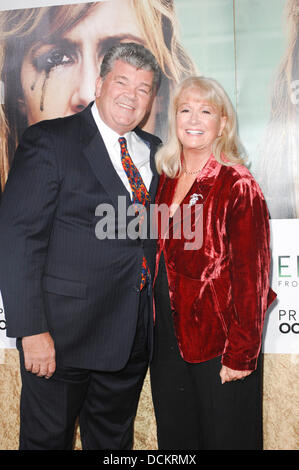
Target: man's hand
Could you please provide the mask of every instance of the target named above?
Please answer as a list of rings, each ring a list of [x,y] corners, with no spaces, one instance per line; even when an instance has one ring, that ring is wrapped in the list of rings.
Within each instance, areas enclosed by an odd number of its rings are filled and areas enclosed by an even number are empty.
[[[230,368],[223,365],[220,372],[221,382],[223,385],[226,381],[227,382],[238,380],[242,380],[253,372],[249,370],[241,371],[230,369]]]
[[[54,342],[49,332],[39,334],[22,338],[22,344],[24,355],[25,362],[25,366],[26,370],[33,373],[40,377],[50,378],[53,374],[56,367]]]

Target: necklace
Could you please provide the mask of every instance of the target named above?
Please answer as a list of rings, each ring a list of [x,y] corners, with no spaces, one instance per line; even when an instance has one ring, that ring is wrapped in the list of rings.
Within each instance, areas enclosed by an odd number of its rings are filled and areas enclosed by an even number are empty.
[[[207,161],[208,161],[208,159],[204,159],[202,163],[203,163],[200,169],[199,169],[192,171],[188,171],[186,168],[186,163],[184,160],[182,165],[184,169],[183,170],[184,173],[190,175],[195,175],[201,172],[205,166]]]
[[[184,173],[191,175],[193,175],[199,173],[202,169],[201,167],[201,169],[193,171],[188,171],[185,169],[184,168]]]

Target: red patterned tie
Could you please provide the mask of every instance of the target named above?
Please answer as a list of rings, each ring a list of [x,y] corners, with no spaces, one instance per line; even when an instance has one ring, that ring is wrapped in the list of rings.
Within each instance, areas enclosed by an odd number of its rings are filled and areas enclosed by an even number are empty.
[[[149,207],[150,201],[150,196],[148,192],[140,174],[138,170],[134,164],[128,152],[126,139],[120,136],[119,141],[121,149],[121,159],[124,170],[128,178],[131,188],[133,196],[133,203],[142,204],[145,208]],[[143,258],[141,276],[140,290],[143,288],[147,281],[150,281],[150,273],[145,256]],[[141,214],[140,224],[142,222],[143,218]]]

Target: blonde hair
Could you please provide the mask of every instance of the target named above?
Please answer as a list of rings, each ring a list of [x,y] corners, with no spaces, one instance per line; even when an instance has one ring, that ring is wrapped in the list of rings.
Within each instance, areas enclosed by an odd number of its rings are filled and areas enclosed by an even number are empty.
[[[22,91],[20,73],[23,58],[31,46],[41,40],[46,40],[45,36],[62,35],[72,28],[85,17],[90,10],[99,4],[98,1],[84,4],[56,6],[7,11],[0,12],[0,78],[4,85],[5,103],[0,106],[0,167],[1,187],[4,188],[12,159],[20,137],[27,126],[27,119],[18,109],[17,100],[22,97]],[[146,46],[154,55],[163,73],[158,95],[163,97],[166,106],[156,116],[156,129],[161,131],[162,138],[167,119],[167,107],[174,85],[185,76],[195,73],[195,66],[178,41],[179,31],[172,0],[131,0]]]
[[[235,112],[231,102],[225,91],[216,80],[210,78],[199,76],[190,76],[181,82],[177,87],[174,93],[174,96],[169,108],[169,119],[168,138],[164,146],[160,148],[156,155],[156,163],[158,174],[165,173],[169,178],[174,178],[180,175],[182,170],[181,156],[182,152],[182,146],[177,136],[176,129],[176,118],[179,101],[182,93],[188,89],[194,89],[200,92],[205,99],[220,110],[221,116],[227,117],[226,123],[221,135],[215,139],[212,148],[213,155],[218,162],[224,165],[244,164],[245,157],[239,156],[244,152],[237,135],[237,124]]]
[[[290,218],[297,217],[295,200],[296,186],[294,171],[296,160],[298,163],[298,128],[299,124],[298,105],[292,101],[293,93],[292,82],[298,79],[299,67],[299,0],[288,0],[285,12],[287,22],[288,44],[284,55],[281,61],[274,84],[272,95],[270,119],[262,141],[259,146],[261,155],[257,171],[257,178],[264,192],[270,212],[271,217],[278,218]]]
[[[0,176],[1,188],[4,189],[13,156],[21,135],[27,126],[27,120],[18,109],[18,101],[22,96],[21,82],[20,78],[22,62],[26,53],[33,44],[51,37],[57,34],[61,35],[73,27],[79,22],[95,4],[85,4],[83,5],[69,5],[6,11],[0,12],[0,77],[3,84],[4,101],[0,107]]]
[[[133,0],[133,3],[138,21],[143,32],[147,48],[152,52],[159,64],[162,71],[167,78],[177,84],[185,77],[195,72],[195,66],[179,42],[178,39],[180,35],[178,22],[176,16],[173,0]]]

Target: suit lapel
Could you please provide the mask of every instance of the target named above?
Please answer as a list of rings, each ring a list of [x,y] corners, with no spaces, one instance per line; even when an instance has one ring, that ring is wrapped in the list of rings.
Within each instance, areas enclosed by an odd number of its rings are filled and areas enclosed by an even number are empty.
[[[83,145],[83,151],[95,175],[110,198],[117,209],[118,205],[118,197],[122,196],[126,197],[126,202],[128,206],[131,202],[129,192],[128,192],[114,168],[108,153],[102,138],[91,113],[91,105],[81,113],[83,123],[81,140]]]
[[[156,168],[155,159],[155,155],[157,148],[161,141],[156,137],[145,132],[138,127],[134,129],[134,130],[139,137],[145,141],[150,148],[150,165],[152,173],[153,174],[149,190],[149,192],[151,199],[151,203],[154,203],[154,201],[158,185],[159,177]]]
[[[118,205],[118,197],[122,196],[126,197],[127,206],[131,205],[131,200],[130,195],[114,168],[102,138],[91,113],[92,102],[85,110],[81,112],[82,123],[81,132],[81,140],[84,153],[95,175],[110,198],[117,209]],[[150,164],[153,175],[149,190],[152,203],[154,201],[159,179],[155,164],[155,154],[157,146],[160,142],[159,139],[145,132],[138,128],[134,130],[150,147]]]
[[[151,147],[150,156],[150,163],[151,169],[153,174],[149,190],[149,193],[151,198],[151,202],[154,203],[154,201],[158,185],[159,176],[156,169],[155,160],[155,156],[156,148]]]

